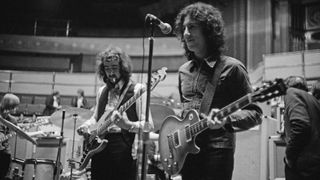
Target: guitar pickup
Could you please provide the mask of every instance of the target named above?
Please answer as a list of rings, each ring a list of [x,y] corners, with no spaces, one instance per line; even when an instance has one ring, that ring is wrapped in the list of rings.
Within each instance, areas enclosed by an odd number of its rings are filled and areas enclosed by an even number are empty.
[[[190,142],[192,140],[191,135],[190,129],[190,125],[186,125],[185,128],[186,138],[186,142]]]
[[[173,135],[173,141],[175,148],[179,147],[181,145],[180,140],[180,135],[179,130],[178,130],[174,132]]]

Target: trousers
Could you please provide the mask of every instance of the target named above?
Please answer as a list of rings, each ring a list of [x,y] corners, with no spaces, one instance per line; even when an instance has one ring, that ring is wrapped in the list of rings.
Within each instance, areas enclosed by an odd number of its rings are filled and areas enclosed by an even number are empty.
[[[188,154],[184,165],[181,171],[182,179],[185,180],[231,180],[234,166],[234,150],[226,148],[211,148],[207,149],[203,147],[198,154]]]

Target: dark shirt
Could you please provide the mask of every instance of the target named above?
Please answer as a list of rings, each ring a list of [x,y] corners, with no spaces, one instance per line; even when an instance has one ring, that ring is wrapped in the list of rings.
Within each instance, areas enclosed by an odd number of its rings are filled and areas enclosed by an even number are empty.
[[[284,98],[285,108],[284,116],[285,138],[287,144],[286,151],[286,156],[287,160],[291,166],[302,174],[306,176],[311,175],[317,172],[320,172],[320,138],[319,134],[320,128],[320,102],[314,97],[310,94],[305,91],[294,88],[289,88]]]
[[[211,108],[215,108],[220,109],[248,94],[252,92],[251,86],[247,72],[243,64],[234,58],[223,56],[222,58],[225,62],[222,68],[222,70],[216,90],[212,101]],[[185,109],[194,109],[199,110],[200,104],[205,91],[206,85],[211,79],[214,69],[207,64],[205,60],[200,63],[193,61],[188,61],[179,68],[179,89],[181,100]],[[207,130],[197,136],[196,142],[199,146],[203,145],[218,148],[235,148],[235,139],[233,130],[220,128],[216,130]],[[242,130],[246,130],[261,123],[261,110],[256,104],[252,104],[245,107],[242,111],[238,111],[229,116],[232,122],[232,129],[234,128]]]

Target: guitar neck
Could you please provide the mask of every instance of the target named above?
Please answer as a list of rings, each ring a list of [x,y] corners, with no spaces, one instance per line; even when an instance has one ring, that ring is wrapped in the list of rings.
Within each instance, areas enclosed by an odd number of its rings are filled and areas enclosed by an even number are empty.
[[[121,114],[122,113],[129,109],[136,101],[146,90],[144,89],[146,88],[142,88],[127,101],[122,105],[120,107],[118,110]]]
[[[137,99],[141,97],[143,93],[147,92],[146,91],[146,88],[141,88],[137,93],[133,95],[130,99],[121,106],[118,111],[121,113],[122,113],[127,110],[127,109],[131,107],[131,105],[135,103]],[[160,81],[162,79],[158,78],[154,83],[153,82],[150,89],[153,90]]]
[[[228,116],[229,115],[246,106],[252,103],[252,98],[251,94],[247,94],[249,95],[244,96],[236,101],[226,106],[216,113],[217,114],[213,115],[219,119],[221,119]],[[197,135],[208,128],[207,122],[207,118],[204,119],[199,121],[199,122],[193,124],[188,128],[190,129],[185,129],[192,135],[190,136],[195,136]]]

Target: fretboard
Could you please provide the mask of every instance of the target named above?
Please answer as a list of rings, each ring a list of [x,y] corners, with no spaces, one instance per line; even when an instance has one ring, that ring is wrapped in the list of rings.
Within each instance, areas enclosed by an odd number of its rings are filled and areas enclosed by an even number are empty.
[[[130,108],[136,101],[146,90],[145,88],[142,88],[128,100],[122,105],[120,107],[118,110],[121,114],[122,113]]]

